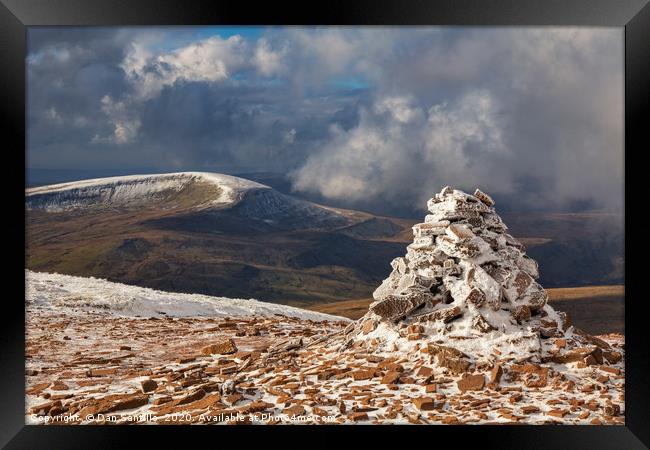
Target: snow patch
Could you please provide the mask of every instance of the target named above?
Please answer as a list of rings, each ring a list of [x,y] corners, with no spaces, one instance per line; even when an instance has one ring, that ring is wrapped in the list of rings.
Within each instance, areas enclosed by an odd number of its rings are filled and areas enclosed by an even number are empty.
[[[224,317],[270,316],[278,314],[312,321],[348,321],[349,319],[332,315],[310,311],[294,307],[263,302],[251,299],[235,299],[195,294],[172,293],[107,281],[102,279],[80,277],[50,273],[42,273],[26,270],[26,302],[40,308],[69,312],[89,310],[104,311],[108,314],[127,317],[148,317],[164,315],[174,317],[196,317],[201,316]]]

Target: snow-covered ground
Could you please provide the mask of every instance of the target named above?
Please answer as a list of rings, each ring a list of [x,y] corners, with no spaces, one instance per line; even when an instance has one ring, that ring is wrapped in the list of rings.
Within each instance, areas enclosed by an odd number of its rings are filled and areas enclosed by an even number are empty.
[[[333,320],[340,321],[349,319],[289,306],[263,302],[251,299],[235,299],[195,294],[172,293],[107,281],[102,279],[79,277],[58,274],[40,273],[26,270],[26,302],[37,308],[63,310],[71,312],[88,310],[103,311],[114,315],[128,317],[147,317],[165,315],[175,317],[233,317],[282,315],[316,321]]]
[[[123,206],[150,200],[169,192],[179,192],[191,183],[198,182],[213,184],[219,188],[220,194],[211,199],[211,205],[224,205],[236,202],[241,199],[244,193],[253,189],[270,189],[269,187],[249,180],[223,174],[200,172],[178,172],[180,173],[123,176],[76,181],[26,189],[26,204],[28,208],[44,209],[48,211],[58,211],[83,207],[88,205]]]

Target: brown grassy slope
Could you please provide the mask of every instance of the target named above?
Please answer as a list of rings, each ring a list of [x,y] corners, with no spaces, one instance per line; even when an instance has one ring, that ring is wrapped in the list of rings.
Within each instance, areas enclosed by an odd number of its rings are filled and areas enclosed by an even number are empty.
[[[557,288],[547,289],[551,301],[572,300],[577,300],[598,297],[624,297],[624,285],[607,285],[605,286],[570,287],[568,288]]]
[[[27,226],[26,267],[36,271],[105,278],[114,281],[176,292],[188,292],[240,298],[255,298],[292,304],[341,300],[354,296],[367,296],[386,275],[387,263],[403,251],[401,244],[350,237],[335,231],[329,232],[316,230],[257,233],[243,229],[234,215],[202,215],[187,210],[185,203],[173,208],[148,208],[137,210],[103,210],[90,208],[77,212],[51,213],[32,211],[26,212]],[[356,219],[367,219],[349,214]]]

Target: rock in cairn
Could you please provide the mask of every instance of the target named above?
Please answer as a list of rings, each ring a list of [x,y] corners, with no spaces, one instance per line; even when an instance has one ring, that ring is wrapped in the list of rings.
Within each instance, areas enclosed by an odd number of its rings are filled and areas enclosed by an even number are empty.
[[[535,281],[538,277],[538,263],[526,256],[523,245],[507,233],[507,228],[495,211],[493,198],[477,189],[473,196],[447,186],[427,202],[429,212],[424,221],[413,226],[414,240],[407,248],[407,254],[391,261],[392,272],[375,291],[368,313],[347,331],[347,347],[355,340],[371,333],[380,339],[388,333],[372,333],[380,325],[385,330],[401,330],[406,327],[415,341],[423,337],[436,342],[447,342],[446,336],[456,339],[472,339],[490,333],[493,337],[482,341],[498,340],[501,345],[531,340],[524,352],[534,352],[540,349],[541,317],[552,318],[558,326],[550,333],[559,335],[565,327],[565,317],[546,304],[548,296],[542,286]],[[495,335],[509,335],[507,340]]]

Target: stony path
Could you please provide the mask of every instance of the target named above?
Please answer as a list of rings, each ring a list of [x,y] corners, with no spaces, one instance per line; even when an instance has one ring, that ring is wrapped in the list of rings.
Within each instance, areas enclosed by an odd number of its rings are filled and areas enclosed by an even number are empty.
[[[506,369],[475,366],[461,378],[434,364],[430,346],[423,342],[415,351],[376,353],[369,346],[338,352],[333,345],[349,322],[319,322],[282,316],[233,318],[124,318],[101,312],[64,313],[27,306],[26,423],[78,424],[101,423],[219,424],[334,423],[401,423],[424,424],[495,423],[624,424],[624,381],[623,362],[585,365],[580,363],[538,365],[531,363],[509,364]],[[621,334],[600,337],[622,353],[624,344]]]

